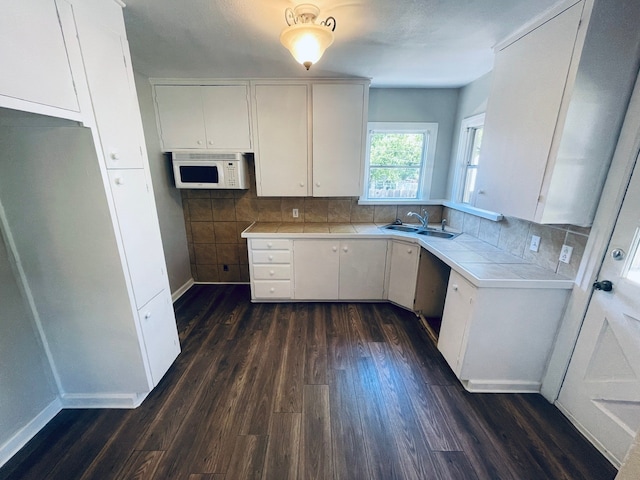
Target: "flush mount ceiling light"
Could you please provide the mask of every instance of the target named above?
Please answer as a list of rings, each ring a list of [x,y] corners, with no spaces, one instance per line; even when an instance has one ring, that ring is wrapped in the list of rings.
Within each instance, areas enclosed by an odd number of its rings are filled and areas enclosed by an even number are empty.
[[[324,52],[333,42],[333,32],[336,26],[336,18],[330,17],[316,25],[315,21],[319,13],[319,8],[311,4],[301,4],[292,9],[288,7],[285,11],[285,18],[288,25],[281,34],[280,39],[281,43],[290,51],[294,58],[308,70],[315,63],[321,58]]]

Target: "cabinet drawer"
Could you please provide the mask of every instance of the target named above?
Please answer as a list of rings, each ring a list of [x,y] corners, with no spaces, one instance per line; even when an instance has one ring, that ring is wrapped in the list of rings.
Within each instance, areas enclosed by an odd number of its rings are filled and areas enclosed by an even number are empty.
[[[254,287],[254,294],[256,298],[291,298],[291,282],[288,280],[281,280],[279,281],[255,281],[253,285]]]
[[[291,244],[290,240],[276,239],[251,239],[251,250],[288,250],[291,248]]]
[[[268,264],[272,263],[276,264],[291,263],[291,253],[288,251],[257,251],[253,250],[252,253],[253,264],[260,263]]]
[[[277,265],[254,265],[253,267],[254,279],[259,280],[267,280],[271,279],[278,280],[289,280],[291,277],[291,268],[289,264]]]

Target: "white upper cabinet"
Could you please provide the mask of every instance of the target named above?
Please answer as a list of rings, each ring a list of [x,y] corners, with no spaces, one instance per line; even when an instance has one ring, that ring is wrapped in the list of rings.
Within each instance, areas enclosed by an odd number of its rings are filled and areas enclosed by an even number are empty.
[[[248,85],[166,85],[156,84],[154,88],[158,126],[162,144],[163,151],[186,150],[219,150],[249,152],[253,149],[251,136]]]
[[[361,193],[362,173],[368,92],[368,81],[345,82],[325,81],[326,82],[271,83],[253,82],[256,141],[255,158],[258,196],[356,196]]]
[[[640,2],[606,2],[590,0],[575,1],[569,0],[557,7],[554,13],[497,51],[486,118],[476,186],[475,203],[476,207],[540,223],[563,223],[586,225],[591,223],[637,71],[640,40],[640,31],[631,19],[640,17]]]
[[[366,118],[365,97],[365,84],[314,84],[312,88],[312,124],[313,154],[312,158],[313,172],[313,196],[359,196],[361,192],[363,159]]]
[[[0,98],[0,105],[16,109],[22,109],[39,113],[52,113],[45,110],[39,110],[38,105],[53,107],[78,112],[79,108],[62,32],[55,3],[51,0],[21,0],[10,2],[4,2],[0,22],[0,63],[3,72],[0,76]],[[25,101],[37,104],[32,106],[16,103]],[[37,25],[37,28],[25,28],[25,24]],[[63,114],[58,116],[69,117]]]
[[[143,136],[135,86],[130,66],[129,49],[125,34],[96,20],[90,9],[74,7],[75,18],[91,101],[107,168],[143,168],[143,155],[142,146]]]
[[[309,143],[308,120],[308,96],[309,86],[305,84],[259,84],[254,86],[254,101],[257,149],[255,154],[257,193],[262,196],[305,196],[309,195],[308,176],[308,147]]]

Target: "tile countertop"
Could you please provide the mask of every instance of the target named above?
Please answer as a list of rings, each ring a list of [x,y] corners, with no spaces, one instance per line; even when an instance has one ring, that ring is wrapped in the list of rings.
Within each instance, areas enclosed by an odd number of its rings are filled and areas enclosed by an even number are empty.
[[[549,288],[572,289],[574,284],[573,280],[542,268],[467,234],[462,234],[452,239],[445,239],[421,236],[414,234],[382,229],[383,224],[361,224],[339,223],[335,224],[293,223],[277,223],[255,222],[240,234],[245,238],[285,238],[289,239],[312,238],[383,238],[400,240],[417,244],[437,257],[477,287],[510,288]]]

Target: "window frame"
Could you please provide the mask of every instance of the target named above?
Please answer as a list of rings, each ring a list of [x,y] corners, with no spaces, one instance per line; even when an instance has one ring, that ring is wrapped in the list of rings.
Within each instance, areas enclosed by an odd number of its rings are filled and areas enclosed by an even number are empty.
[[[438,129],[438,123],[434,122],[367,122],[366,145],[363,173],[363,189],[359,200],[359,204],[414,204],[428,201],[434,172]],[[423,144],[422,162],[420,166],[421,170],[417,198],[391,198],[381,197],[368,198],[369,185],[371,133],[421,133],[427,137],[426,148]]]
[[[481,113],[466,118],[462,120],[459,136],[455,177],[456,179],[454,191],[452,197],[454,201],[462,205],[474,206],[476,191],[469,202],[463,202],[468,165],[472,151],[474,136],[470,133],[475,131],[480,127],[484,128],[485,120],[485,113]],[[477,173],[480,163],[474,167]]]

